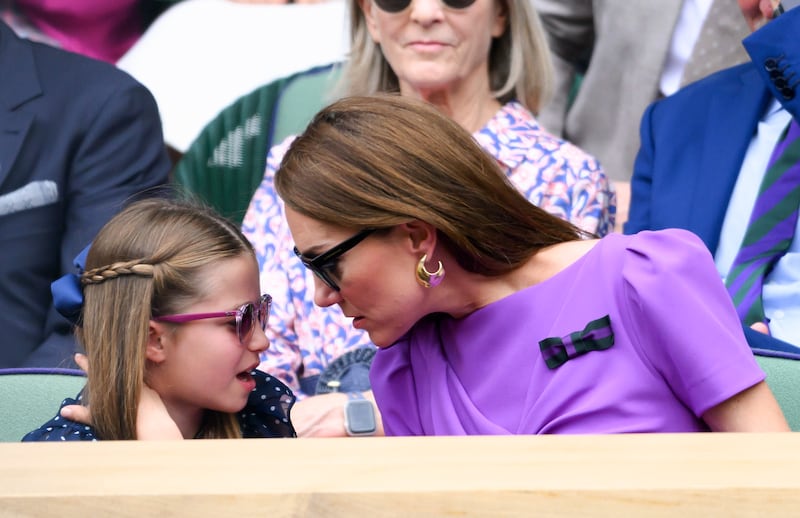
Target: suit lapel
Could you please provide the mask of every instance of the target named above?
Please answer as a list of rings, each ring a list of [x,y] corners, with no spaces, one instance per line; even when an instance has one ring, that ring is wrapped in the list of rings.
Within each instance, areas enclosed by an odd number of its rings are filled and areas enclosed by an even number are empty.
[[[31,47],[17,38],[8,26],[0,21],[0,68],[3,72],[3,79],[0,83],[0,190],[16,159],[34,120],[33,114],[19,110],[25,103],[40,96],[42,92]]]
[[[3,185],[5,180],[14,164],[31,126],[34,118],[32,114],[21,112],[10,112],[5,114],[0,123],[0,193],[4,190]]]
[[[730,198],[744,158],[761,116],[770,99],[770,95],[754,67],[743,67],[739,82],[720,83],[719,91],[711,101],[707,112],[706,127],[704,132],[705,142],[701,144],[702,155],[699,161],[700,167],[697,173],[690,219],[693,227],[713,253],[717,248],[722,225]]]

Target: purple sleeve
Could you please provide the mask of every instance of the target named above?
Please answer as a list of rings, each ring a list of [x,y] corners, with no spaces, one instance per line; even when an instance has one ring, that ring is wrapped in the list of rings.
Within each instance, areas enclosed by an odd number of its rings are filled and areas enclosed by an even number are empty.
[[[712,257],[700,239],[688,231],[674,229],[655,232],[641,232],[631,239],[624,256],[623,275],[628,301],[629,321],[633,323],[631,333],[633,340],[653,369],[661,374],[678,398],[699,417],[709,409],[763,380],[765,376],[756,362],[747,344],[735,309],[715,267]]]

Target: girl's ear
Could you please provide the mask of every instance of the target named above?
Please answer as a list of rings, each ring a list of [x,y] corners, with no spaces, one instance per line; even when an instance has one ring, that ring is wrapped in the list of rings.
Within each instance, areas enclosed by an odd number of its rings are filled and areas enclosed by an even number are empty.
[[[164,324],[150,320],[149,325],[149,329],[148,340],[146,348],[146,359],[154,363],[161,363],[166,359],[167,351],[161,339],[167,339],[167,326]]]
[[[418,220],[414,220],[399,225],[401,231],[405,233],[407,237],[411,252],[415,254],[431,254],[435,248],[437,243],[437,235],[436,230],[431,224]]]

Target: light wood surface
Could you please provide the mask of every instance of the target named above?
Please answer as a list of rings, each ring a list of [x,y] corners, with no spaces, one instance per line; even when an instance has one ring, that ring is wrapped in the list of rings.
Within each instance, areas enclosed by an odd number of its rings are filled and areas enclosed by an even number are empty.
[[[0,443],[0,516],[241,516],[244,512],[266,517],[501,516],[800,516],[800,433],[779,434],[692,434],[579,436],[454,437],[171,441],[167,442]]]

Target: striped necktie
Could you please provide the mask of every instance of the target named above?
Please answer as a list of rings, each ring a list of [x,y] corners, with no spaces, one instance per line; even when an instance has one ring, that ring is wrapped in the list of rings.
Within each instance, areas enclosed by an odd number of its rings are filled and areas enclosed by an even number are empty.
[[[732,265],[726,284],[742,321],[749,326],[756,322],[765,322],[762,295],[763,281],[779,258],[785,254],[792,242],[797,223],[800,204],[800,124],[793,120],[784,133],[772,153],[767,170],[759,191],[741,247]]]

